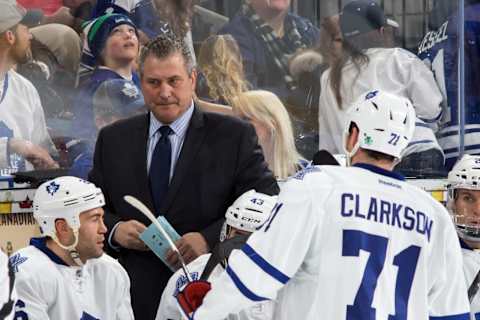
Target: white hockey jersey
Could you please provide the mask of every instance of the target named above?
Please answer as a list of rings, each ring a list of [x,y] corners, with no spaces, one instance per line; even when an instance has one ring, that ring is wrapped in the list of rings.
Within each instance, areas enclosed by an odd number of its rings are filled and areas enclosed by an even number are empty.
[[[221,320],[226,314],[260,301],[277,298],[274,315],[274,320],[365,319],[387,320],[398,319],[422,320],[435,319],[469,319],[469,307],[463,275],[461,250],[453,224],[445,208],[422,190],[403,181],[403,177],[371,165],[358,164],[354,167],[313,166],[297,174],[282,187],[276,207],[263,227],[252,235],[242,249],[232,252],[226,271],[212,283],[213,288],[206,296],[201,307],[194,313],[193,320]]]
[[[330,68],[323,73],[321,79],[321,91],[319,105],[319,149],[324,149],[334,154],[343,152],[343,134],[348,107],[363,93],[375,89],[383,90],[402,97],[409,98],[414,106],[417,118],[414,136],[402,155],[407,155],[432,149],[441,150],[433,131],[428,124],[434,123],[441,117],[441,110],[442,95],[435,81],[433,74],[418,57],[403,49],[399,48],[376,48],[365,51],[370,60],[367,65],[362,66],[360,74],[352,63],[347,63],[342,70],[342,83],[341,87],[342,101],[342,107],[338,106],[337,100],[330,84]]]
[[[130,281],[126,272],[117,261],[105,254],[98,258],[88,260],[83,267],[67,266],[60,258],[47,248],[45,238],[33,238],[29,246],[16,252],[10,259],[15,272],[16,280],[15,286],[18,298],[16,305],[15,319],[43,320],[47,319],[58,320],[134,320],[130,299]]]
[[[463,259],[463,269],[465,277],[466,285],[467,289],[470,287],[474,280],[474,279],[480,270],[480,251],[471,249],[464,241],[460,241],[462,249]],[[471,320],[475,320],[480,319],[480,290],[474,297],[471,303]]]
[[[6,255],[0,250],[0,319],[5,320],[9,320],[13,319],[14,308],[13,308],[15,297],[15,293],[13,285],[13,275],[9,272],[8,263],[8,259]]]
[[[156,320],[180,320],[183,316],[179,310],[178,303],[176,297],[179,291],[181,291],[187,283],[187,279],[182,270],[178,270],[169,280],[169,281],[163,292],[156,318]],[[264,301],[255,304],[247,309],[241,311],[236,314],[231,314],[226,317],[227,320],[269,320],[273,319],[273,313],[274,301]],[[204,254],[199,257],[190,263],[187,267],[193,280],[198,280],[200,277],[211,255],[212,254]],[[217,265],[210,275],[208,280],[211,282],[218,278],[224,270],[221,265]]]
[[[19,155],[13,153],[8,147],[8,138],[18,138],[29,141],[45,149],[52,155],[56,155],[57,151],[49,135],[47,128],[43,109],[40,98],[36,89],[31,82],[13,70],[9,70],[2,79],[0,76],[0,106],[1,110],[0,115],[0,174],[28,170],[33,170],[33,165]]]

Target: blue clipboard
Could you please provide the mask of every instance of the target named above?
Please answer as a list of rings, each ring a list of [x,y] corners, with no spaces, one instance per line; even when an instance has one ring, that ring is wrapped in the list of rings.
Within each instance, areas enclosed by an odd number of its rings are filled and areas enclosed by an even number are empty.
[[[167,262],[166,258],[166,254],[170,247],[167,240],[163,236],[159,230],[152,223],[145,231],[140,234],[140,238],[169,268],[169,269],[174,272],[177,270]],[[159,223],[160,223],[172,240],[174,242],[181,238],[180,236],[165,218],[164,216],[159,216],[157,219]]]

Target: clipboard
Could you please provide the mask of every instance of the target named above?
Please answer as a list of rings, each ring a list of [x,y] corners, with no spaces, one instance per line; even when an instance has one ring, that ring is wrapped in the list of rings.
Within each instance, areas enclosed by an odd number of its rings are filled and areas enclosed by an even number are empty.
[[[167,241],[156,227],[152,223],[145,231],[140,234],[140,239],[153,251],[173,273],[177,270],[167,262],[166,258],[166,254],[170,247]],[[181,237],[165,218],[164,216],[159,216],[157,219],[171,239],[174,242],[180,239]]]

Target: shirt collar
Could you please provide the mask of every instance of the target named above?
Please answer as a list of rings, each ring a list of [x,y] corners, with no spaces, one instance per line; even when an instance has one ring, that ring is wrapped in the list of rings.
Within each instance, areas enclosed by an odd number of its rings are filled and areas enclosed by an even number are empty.
[[[374,173],[386,176],[397,180],[404,181],[405,181],[405,177],[402,175],[398,173],[391,171],[386,170],[382,168],[370,164],[362,163],[357,163],[352,166],[357,167],[368,170]]]
[[[30,244],[42,252],[50,258],[54,263],[66,266],[69,266],[66,262],[57,255],[51,250],[47,247],[46,242],[47,238],[45,237],[41,237],[37,238],[33,238],[30,240]]]
[[[178,118],[174,122],[169,125],[175,135],[179,136],[181,138],[185,136],[188,125],[193,114],[194,108],[194,104],[193,99],[188,109]],[[161,122],[154,116],[152,112],[150,112],[150,119],[149,136],[149,140],[155,135],[159,128],[166,125]]]

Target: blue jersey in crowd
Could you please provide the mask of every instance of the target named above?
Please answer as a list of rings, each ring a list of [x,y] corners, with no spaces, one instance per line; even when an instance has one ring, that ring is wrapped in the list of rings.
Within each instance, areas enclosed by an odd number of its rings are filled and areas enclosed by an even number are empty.
[[[459,57],[458,42],[458,17],[456,12],[444,22],[438,30],[428,32],[420,44],[418,51],[419,57],[430,66],[444,97],[443,105],[444,111],[438,134],[438,140],[445,153],[447,170],[450,170],[457,159],[459,154],[459,133],[458,94],[459,90],[458,83],[458,61]],[[465,7],[465,131],[465,152],[471,154],[480,154],[480,4]]]

